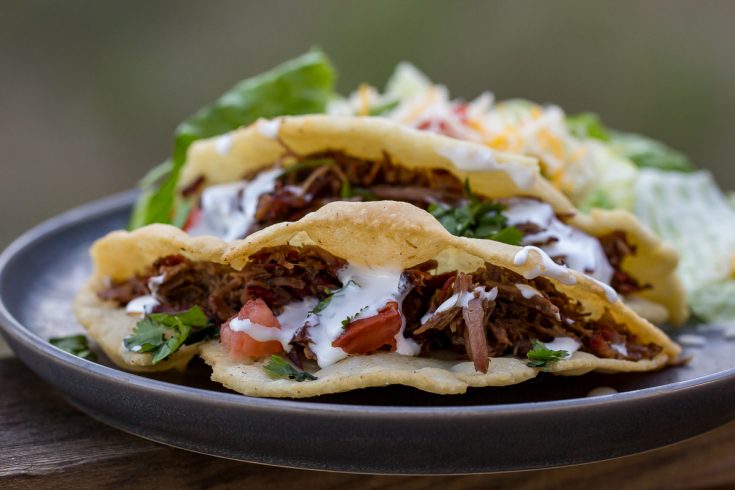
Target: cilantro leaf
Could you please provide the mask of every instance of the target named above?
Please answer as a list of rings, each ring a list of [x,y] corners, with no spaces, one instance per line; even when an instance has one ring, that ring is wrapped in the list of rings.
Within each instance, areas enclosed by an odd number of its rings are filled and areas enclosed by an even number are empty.
[[[341,321],[342,327],[344,329],[346,329],[349,324],[368,308],[368,306],[364,306],[356,313],[352,315],[348,315],[346,318]]]
[[[569,357],[568,351],[564,350],[549,350],[542,342],[535,340],[532,344],[532,349],[526,354],[529,361],[526,366],[545,368],[548,363],[558,361]]]
[[[481,201],[470,189],[469,182],[465,181],[464,191],[468,199],[464,204],[454,207],[442,204],[432,203],[427,209],[449,232],[456,236],[487,239],[498,241],[514,245],[520,245],[524,234],[518,228],[507,224],[507,219],[502,213],[506,208],[503,204],[491,201]]]
[[[124,339],[123,343],[126,349],[138,353],[152,352],[153,356],[152,361],[154,365],[167,358],[178,350],[182,344],[190,344],[204,339],[215,334],[216,330],[213,326],[209,324],[209,320],[203,311],[199,306],[195,306],[178,314],[154,313],[148,314],[138,322],[132,334]]]
[[[78,357],[92,361],[96,360],[96,354],[89,349],[87,336],[80,334],[78,335],[74,335],[63,337],[55,337],[49,339],[49,343],[60,349]]]
[[[268,363],[262,368],[270,378],[277,379],[281,378],[286,379],[291,379],[298,382],[318,380],[318,378],[307,372],[296,368],[292,364],[282,357],[276,355],[272,355]]]
[[[309,311],[309,314],[319,314],[329,305],[331,301],[334,296],[342,291],[351,284],[353,284],[359,287],[359,286],[354,280],[350,279],[345,285],[338,289],[333,291],[329,288],[325,288],[324,291],[328,296],[321,300],[313,309]]]
[[[270,118],[282,115],[320,113],[324,111],[327,103],[334,93],[335,71],[327,57],[319,51],[313,50],[260,75],[241,81],[212,104],[203,108],[182,122],[176,129],[172,158],[152,170],[141,182],[141,194],[134,207],[129,226],[135,228],[152,223],[171,223],[177,203],[176,189],[181,169],[184,165],[188,148],[194,141],[222,134],[253,122],[261,117]]]

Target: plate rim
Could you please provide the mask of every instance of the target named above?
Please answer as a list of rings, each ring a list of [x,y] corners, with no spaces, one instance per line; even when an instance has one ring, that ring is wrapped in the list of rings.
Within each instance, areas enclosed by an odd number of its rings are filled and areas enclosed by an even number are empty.
[[[9,312],[2,286],[9,265],[27,247],[43,239],[49,234],[88,219],[132,204],[139,193],[133,189],[94,200],[73,208],[43,221],[22,234],[10,243],[0,255],[0,331],[40,355],[102,381],[122,382],[138,389],[149,389],[175,397],[194,398],[202,397],[227,406],[260,409],[275,409],[292,413],[306,412],[341,417],[364,416],[375,418],[411,415],[421,417],[434,417],[448,414],[475,417],[539,414],[592,409],[604,406],[632,403],[696,389],[705,385],[725,383],[735,378],[735,367],[687,380],[601,396],[547,401],[508,403],[489,405],[414,406],[346,404],[317,402],[294,399],[283,399],[252,397],[240,394],[213,391],[152,379],[76,357],[52,345],[26,327]]]

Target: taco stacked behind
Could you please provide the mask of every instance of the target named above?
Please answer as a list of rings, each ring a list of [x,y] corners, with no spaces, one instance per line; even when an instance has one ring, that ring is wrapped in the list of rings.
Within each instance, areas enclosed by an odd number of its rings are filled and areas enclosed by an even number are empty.
[[[372,203],[331,203],[295,222],[275,225],[227,246],[215,238],[193,238],[170,226],[154,225],[129,233],[120,231],[102,239],[93,246],[95,273],[77,299],[76,311],[83,324],[122,367],[175,367],[199,348],[205,361],[213,367],[213,379],[243,394],[277,397],[305,397],[366,387],[402,384],[441,394],[463,393],[469,386],[503,386],[533,378],[541,370],[573,376],[594,370],[606,372],[645,371],[659,368],[676,359],[680,348],[589,277],[555,264],[540,248],[511,246],[497,242],[454,237],[426,212],[406,203],[384,201]],[[126,336],[142,337],[134,317],[125,317],[125,304],[152,295],[147,318],[200,308],[209,320],[196,334],[212,326],[219,327],[220,338],[193,344],[153,366],[151,353],[124,352]]]
[[[688,316],[683,289],[675,273],[678,257],[629,212],[594,210],[589,215],[579,212],[539,174],[536,162],[524,157],[496,152],[484,146],[415,130],[378,118],[343,118],[324,116],[302,116],[259,121],[253,125],[213,139],[198,141],[191,146],[181,179],[179,211],[192,207],[184,229],[195,235],[214,235],[231,241],[278,222],[294,221],[332,201],[394,200],[407,202],[428,210],[456,235],[490,239],[507,243],[539,246],[557,261],[613,287],[633,309],[652,321],[681,324]]]

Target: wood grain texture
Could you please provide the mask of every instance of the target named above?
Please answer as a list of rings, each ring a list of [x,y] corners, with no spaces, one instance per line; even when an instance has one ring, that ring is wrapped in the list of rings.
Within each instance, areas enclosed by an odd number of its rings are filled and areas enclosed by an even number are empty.
[[[236,487],[259,488],[298,488],[403,489],[467,489],[496,487],[525,489],[546,488],[582,489],[591,488],[603,489],[636,488],[644,489],[735,488],[735,422],[712,432],[667,448],[611,461],[558,469],[514,473],[452,477],[396,477],[325,473],[262,466],[214,458],[167,447],[126,434],[99,423],[67,404],[58,394],[14,358],[0,361],[0,488],[36,489],[41,488],[202,488],[223,489]]]

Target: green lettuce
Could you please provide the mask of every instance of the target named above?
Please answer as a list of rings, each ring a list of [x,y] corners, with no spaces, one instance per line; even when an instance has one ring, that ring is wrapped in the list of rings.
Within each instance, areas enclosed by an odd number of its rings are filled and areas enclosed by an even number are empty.
[[[327,57],[319,51],[312,51],[259,75],[241,81],[212,104],[201,109],[181,123],[175,131],[173,154],[171,158],[153,169],[140,183],[141,194],[134,207],[129,225],[131,229],[153,223],[172,223],[176,201],[176,189],[181,169],[185,162],[187,150],[194,141],[219,135],[251,123],[262,117],[270,118],[282,115],[294,115],[324,112],[327,102],[334,96],[335,70]]]
[[[633,162],[640,168],[650,168],[664,171],[685,172],[691,172],[695,169],[689,158],[682,153],[660,142],[641,135],[616,131],[610,131],[610,144],[612,149]]]
[[[612,150],[619,155],[630,160],[639,168],[651,168],[664,171],[691,172],[694,168],[689,158],[682,153],[658,141],[641,135],[613,130],[606,128],[597,114],[586,112],[578,114],[567,116],[566,121],[567,126],[573,135],[582,139],[595,139],[607,143]]]

